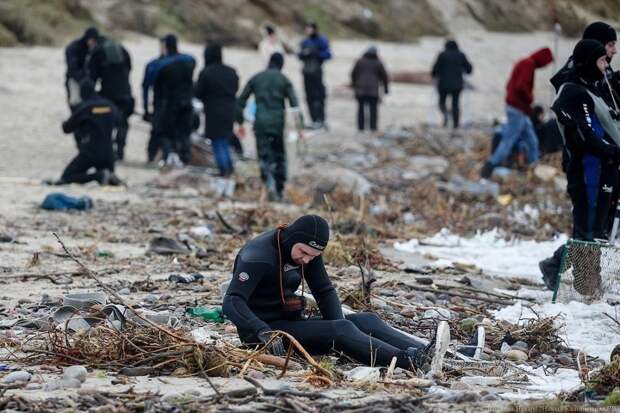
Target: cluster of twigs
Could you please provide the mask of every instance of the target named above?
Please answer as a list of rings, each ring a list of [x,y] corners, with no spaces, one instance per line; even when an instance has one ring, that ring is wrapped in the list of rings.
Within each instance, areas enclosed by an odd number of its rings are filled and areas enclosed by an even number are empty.
[[[592,389],[600,395],[607,395],[615,389],[620,387],[620,357],[614,357],[612,361],[601,369],[593,373],[587,383],[587,387]]]
[[[123,331],[103,325],[97,326],[87,331],[69,336],[56,328],[49,331],[46,345],[58,363],[65,364],[82,364],[102,366],[109,368],[132,368],[141,367],[153,372],[170,372],[182,368],[187,374],[204,373],[214,376],[224,376],[228,374],[229,361],[222,350],[213,345],[206,345],[188,341],[180,341],[172,336],[150,327],[128,321]],[[175,331],[176,334],[184,336],[183,331]]]
[[[486,327],[487,334],[486,335],[487,341],[492,349],[499,349],[508,334],[514,341],[522,341],[528,344],[532,348],[536,348],[539,352],[546,353],[552,353],[557,352],[566,348],[566,342],[560,337],[559,330],[563,327],[556,322],[559,316],[545,317],[527,320],[524,325],[517,325],[504,321],[500,321],[495,325]]]
[[[238,349],[224,342],[219,345],[198,343],[184,330],[174,330],[155,323],[142,315],[114,291],[103,283],[94,272],[87,267],[70,252],[58,235],[54,234],[69,258],[75,262],[83,269],[85,274],[91,278],[104,290],[135,315],[141,322],[128,321],[122,330],[104,324],[86,331],[70,335],[54,328],[48,332],[47,340],[34,340],[35,346],[21,348],[25,353],[31,355],[41,354],[55,357],[58,362],[69,364],[75,363],[121,369],[146,368],[146,372],[166,372],[182,370],[184,374],[202,374],[216,391],[207,376],[227,376],[231,367],[235,367],[244,372],[250,365],[266,363],[278,366],[278,362],[264,357],[269,344],[256,351]],[[284,332],[277,333],[290,343],[286,359],[282,367],[282,375],[285,373],[294,349],[312,366],[314,372],[307,377],[308,381],[322,386],[331,385],[332,374],[320,366],[293,337]],[[38,348],[36,343],[42,344]]]

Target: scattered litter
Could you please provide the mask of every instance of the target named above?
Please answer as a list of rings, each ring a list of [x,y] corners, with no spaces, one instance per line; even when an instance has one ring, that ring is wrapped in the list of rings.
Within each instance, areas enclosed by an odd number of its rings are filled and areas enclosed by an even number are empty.
[[[151,253],[163,255],[182,254],[190,254],[191,250],[186,246],[181,244],[175,240],[170,238],[164,237],[156,237],[149,242],[149,246],[147,250],[147,254]]]
[[[190,274],[182,274],[174,273],[169,275],[168,280],[168,281],[172,282],[177,283],[187,284],[202,280],[205,278],[203,274],[198,273]]]
[[[188,307],[186,310],[187,313],[195,317],[199,317],[206,321],[212,321],[217,323],[221,323],[225,321],[223,317],[222,308],[220,307],[211,308],[201,307]]]

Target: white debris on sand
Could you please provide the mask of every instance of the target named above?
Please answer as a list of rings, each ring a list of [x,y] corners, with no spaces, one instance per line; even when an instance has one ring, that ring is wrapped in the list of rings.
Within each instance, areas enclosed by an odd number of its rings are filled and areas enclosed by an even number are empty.
[[[620,327],[602,313],[606,313],[617,319],[617,309],[606,303],[597,303],[587,304],[573,301],[567,304],[549,303],[535,305],[530,308],[523,306],[521,302],[499,310],[494,314],[497,319],[504,320],[514,323],[537,317],[534,311],[542,317],[560,315],[561,319],[565,324],[562,330],[568,347],[582,350],[588,355],[598,357],[609,362],[611,352],[615,346],[620,343]]]
[[[542,367],[535,369],[523,364],[521,368],[527,372],[530,384],[521,389],[516,390],[512,392],[506,392],[498,394],[502,398],[510,400],[550,399],[563,392],[571,392],[577,389],[582,385],[577,370],[560,368],[553,374],[546,373]]]
[[[420,240],[414,239],[404,243],[397,243],[393,246],[400,251],[420,254],[426,256],[431,256],[436,259],[432,265],[439,268],[452,266],[456,263],[475,265],[489,275],[500,277],[514,277],[523,278],[536,283],[542,283],[538,262],[550,256],[562,244],[566,242],[566,236],[561,236],[551,241],[539,242],[531,240],[521,240],[514,238],[506,240],[503,232],[497,229],[485,232],[479,232],[470,238],[461,237],[452,233],[446,228],[431,237]]]

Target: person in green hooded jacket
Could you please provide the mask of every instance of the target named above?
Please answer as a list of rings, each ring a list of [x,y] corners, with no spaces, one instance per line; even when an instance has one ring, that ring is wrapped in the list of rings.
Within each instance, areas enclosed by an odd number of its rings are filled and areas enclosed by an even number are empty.
[[[279,53],[273,53],[270,59],[267,69],[253,76],[248,82],[238,99],[237,121],[241,126],[243,122],[243,111],[250,96],[254,95],[256,106],[256,112],[254,124],[257,151],[262,180],[267,189],[271,201],[281,201],[283,197],[283,192],[287,174],[286,154],[284,136],[286,100],[292,108],[298,108],[298,101],[290,80],[281,72],[284,62],[284,56]]]

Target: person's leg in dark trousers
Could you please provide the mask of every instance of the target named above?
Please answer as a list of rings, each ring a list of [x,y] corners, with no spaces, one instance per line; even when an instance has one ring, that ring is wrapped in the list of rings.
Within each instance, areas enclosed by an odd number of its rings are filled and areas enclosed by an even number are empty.
[[[442,114],[443,118],[443,127],[447,127],[448,123],[448,117],[446,104],[447,92],[442,90],[438,90],[439,96],[439,108]]]
[[[276,187],[275,178],[273,172],[273,165],[275,161],[272,146],[273,137],[266,134],[256,133],[256,146],[261,179],[269,192],[275,193]]]
[[[318,123],[323,123],[325,118],[324,113],[325,88],[322,82],[322,71],[317,74],[304,74],[304,85],[308,107],[312,121]]]
[[[368,97],[367,98],[367,103],[369,108],[370,126],[370,130],[374,132],[377,131],[378,121],[378,98],[376,97],[370,96]]]
[[[323,73],[322,68],[318,74],[317,82],[318,84],[319,93],[317,97],[317,109],[319,121],[321,124],[325,123],[325,108],[326,92],[326,88],[323,82]]]
[[[456,129],[459,127],[460,119],[460,103],[459,103],[461,91],[453,91],[455,92],[451,92],[452,102],[452,108],[453,128]]]
[[[124,152],[129,126],[128,120],[132,113],[134,104],[132,100],[116,100],[114,102],[118,109],[121,113],[122,118],[120,123],[117,128],[115,137],[116,151],[116,159],[120,160],[124,160]]]
[[[122,118],[116,130],[115,140],[116,148],[116,160],[124,160],[124,151],[126,143],[126,139],[128,131],[129,126],[128,122],[128,118],[123,115],[122,114]]]
[[[603,239],[608,240],[610,235],[611,227],[609,219],[610,215],[613,215],[615,204],[616,189],[615,186],[617,182],[617,165],[604,162],[601,166],[601,175],[599,179],[599,187],[596,208],[596,216],[593,228],[593,235],[595,239]]]
[[[362,132],[365,128],[365,100],[363,96],[359,96],[355,99],[357,99],[358,106],[357,117],[357,121],[358,131]]]
[[[620,172],[617,165],[616,166],[609,168],[610,179],[614,181],[613,188],[613,192],[611,198],[611,203],[608,215],[607,221],[607,225],[608,231],[611,236],[611,231],[613,226],[613,222],[615,217],[615,213],[618,203],[618,199],[620,195]]]
[[[176,113],[177,126],[176,131],[176,139],[177,153],[184,164],[188,164],[191,159],[191,143],[190,138],[192,126],[193,108],[190,101],[181,103],[179,106]]]
[[[162,101],[159,110],[155,111],[153,122],[153,128],[158,131],[158,135],[161,149],[162,149],[164,162],[166,161],[171,153],[175,153],[174,134],[174,116],[172,104],[166,101]]]
[[[387,343],[402,350],[405,350],[411,347],[416,348],[425,348],[425,345],[421,342],[410,337],[396,330],[390,326],[373,313],[358,313],[354,314],[346,315],[346,319],[354,323],[360,330],[366,334],[377,338],[382,341]]]
[[[314,89],[315,87],[314,78],[312,75],[304,74],[303,77],[304,83],[304,87],[309,114],[312,122],[317,122],[317,114],[313,102],[314,96],[316,92]]]
[[[271,143],[272,147],[273,159],[272,172],[275,182],[276,195],[279,201],[282,199],[284,189],[287,176],[287,164],[285,143],[283,133],[273,137]]]
[[[82,184],[94,181],[101,181],[102,173],[98,170],[93,173],[88,173],[89,170],[96,167],[96,162],[90,159],[83,154],[78,154],[67,166],[62,174],[61,179],[62,183],[77,183]]]
[[[159,137],[158,132],[153,125],[150,132],[150,136],[147,147],[147,157],[149,163],[154,161],[159,150],[161,145]]]
[[[268,323],[272,329],[285,331],[295,337],[306,350],[313,354],[327,354],[333,349],[341,351],[361,363],[368,365],[388,366],[393,357],[397,357],[397,366],[403,368],[410,368],[411,364],[405,351],[363,332],[349,319],[339,320],[302,320],[298,321],[280,320]]]

